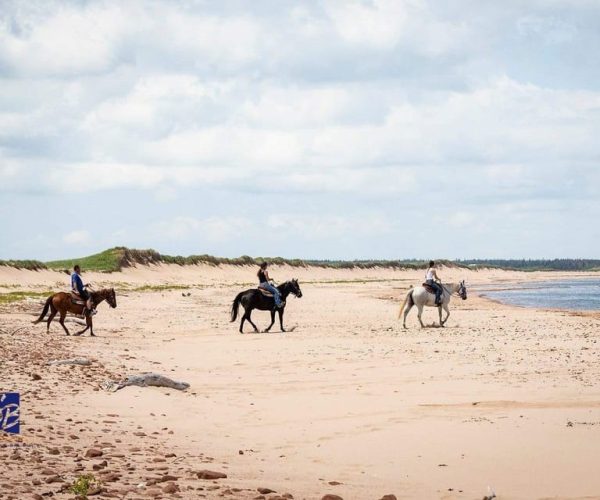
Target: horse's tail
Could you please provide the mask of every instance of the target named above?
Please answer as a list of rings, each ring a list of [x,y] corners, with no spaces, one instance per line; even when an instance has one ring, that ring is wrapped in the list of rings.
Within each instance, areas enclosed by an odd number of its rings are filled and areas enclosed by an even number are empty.
[[[237,319],[239,306],[242,297],[245,292],[240,292],[235,298],[232,305],[231,316],[231,322],[233,322]]]
[[[41,322],[47,313],[50,307],[51,302],[54,296],[50,296],[46,301],[43,310],[41,314],[37,320],[33,321],[33,324],[37,324],[37,323]]]
[[[413,297],[412,295],[414,290],[412,289],[411,289],[406,296],[404,300],[401,305],[398,315],[398,318],[400,318],[405,307],[408,303],[409,308],[410,307],[415,304],[414,303]]]

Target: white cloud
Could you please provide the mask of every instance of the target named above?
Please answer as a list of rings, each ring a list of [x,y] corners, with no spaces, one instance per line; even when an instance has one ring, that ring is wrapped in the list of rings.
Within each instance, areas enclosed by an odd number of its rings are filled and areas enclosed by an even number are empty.
[[[360,49],[368,48],[384,50],[389,50],[399,45],[423,54],[438,55],[452,50],[463,44],[466,35],[465,24],[458,22],[446,22],[436,17],[436,7],[429,8],[429,1],[374,0],[369,2],[355,1],[326,1],[326,9],[335,29],[342,39]]]
[[[106,71],[111,67],[119,39],[127,29],[126,13],[114,6],[98,5],[91,4],[86,7],[64,6],[57,7],[55,3],[48,2],[45,6],[39,3],[29,9],[20,9],[14,14],[10,24],[6,23],[0,30],[0,59],[14,71],[23,74],[48,75],[71,74]]]
[[[261,246],[260,231],[241,241],[231,236],[242,228],[231,212],[244,213],[244,223],[260,228],[266,212],[274,217],[268,222],[293,235],[308,234],[315,245],[330,234],[346,235],[355,227],[357,240],[376,230],[401,248],[408,243],[399,236],[398,219],[416,234],[436,220],[427,214],[443,205],[452,229],[465,236],[474,227],[469,214],[489,213],[488,223],[502,226],[501,207],[522,205],[524,222],[534,213],[541,227],[550,227],[542,212],[548,200],[563,200],[566,212],[582,220],[578,202],[596,199],[600,193],[596,164],[599,154],[600,65],[596,53],[600,9],[592,2],[435,3],[424,0],[309,3],[237,9],[230,4],[156,1],[72,3],[58,1],[6,2],[0,12],[0,211],[45,210],[48,205],[100,203],[116,212],[95,222],[94,241],[114,241],[114,219],[133,242],[135,224],[123,214],[147,217],[143,225],[182,242],[201,235],[231,252],[253,242]],[[22,228],[5,219],[0,227],[10,240],[20,240]],[[252,197],[259,198],[272,211],[245,212]],[[84,212],[74,215],[76,227],[87,227]],[[596,205],[590,205],[590,217],[598,212]],[[287,214],[293,204],[301,213]]]
[[[358,45],[366,44],[378,48],[391,48],[399,41],[408,19],[407,7],[405,2],[388,0],[378,0],[371,3],[359,2],[335,1],[327,2],[327,8],[331,19],[336,29],[343,39]]]
[[[154,230],[160,237],[177,240],[191,240],[196,241],[200,245],[207,242],[211,243],[230,240],[232,238],[237,237],[247,229],[252,227],[252,222],[243,217],[216,217],[198,218],[187,216],[178,216],[170,220],[164,220],[157,223]]]
[[[471,213],[463,211],[460,211],[449,214],[448,221],[451,226],[456,227],[462,228],[468,226],[473,223],[475,219],[475,215]]]
[[[91,237],[90,233],[86,230],[76,230],[68,233],[63,236],[63,242],[70,245],[86,245],[91,242]]]
[[[314,215],[279,213],[267,217],[266,226],[276,231],[278,235],[284,236],[290,234],[297,238],[308,239],[334,239],[344,236],[372,236],[384,234],[391,231],[391,223],[385,218],[380,215],[343,216],[326,214]]]
[[[527,16],[517,19],[517,27],[520,35],[526,37],[541,37],[546,43],[555,44],[570,42],[577,36],[577,30],[576,26],[559,18],[553,17]]]

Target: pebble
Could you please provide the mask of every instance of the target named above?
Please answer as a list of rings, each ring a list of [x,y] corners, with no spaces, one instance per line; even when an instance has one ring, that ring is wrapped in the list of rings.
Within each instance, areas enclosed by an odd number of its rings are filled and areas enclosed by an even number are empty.
[[[176,476],[175,476],[167,474],[160,478],[160,482],[175,481],[177,481],[179,478]]]
[[[176,483],[170,482],[163,487],[162,491],[165,493],[175,493],[179,491],[179,487]]]
[[[212,480],[217,479],[227,478],[227,474],[220,472],[213,471],[207,470],[203,470],[198,472],[197,473],[197,477],[200,479]]]

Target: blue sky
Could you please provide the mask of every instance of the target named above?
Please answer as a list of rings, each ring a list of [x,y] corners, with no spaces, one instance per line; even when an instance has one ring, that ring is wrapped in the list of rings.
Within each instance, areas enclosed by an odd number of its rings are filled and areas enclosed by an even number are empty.
[[[173,254],[262,255],[308,258],[347,258],[600,257],[600,29],[600,2],[579,0],[511,1],[444,1],[204,2],[186,1],[70,2],[0,1],[0,257],[49,259],[86,255],[118,244]]]

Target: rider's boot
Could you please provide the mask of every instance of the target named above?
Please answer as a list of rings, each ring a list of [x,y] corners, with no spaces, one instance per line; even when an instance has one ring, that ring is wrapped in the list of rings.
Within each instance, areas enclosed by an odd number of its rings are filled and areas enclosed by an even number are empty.
[[[88,315],[91,316],[95,315],[97,312],[94,305],[90,299],[86,304],[86,307]]]

